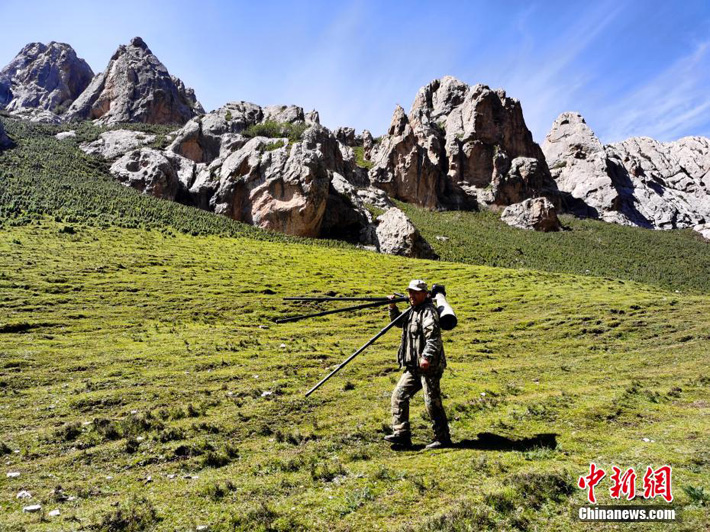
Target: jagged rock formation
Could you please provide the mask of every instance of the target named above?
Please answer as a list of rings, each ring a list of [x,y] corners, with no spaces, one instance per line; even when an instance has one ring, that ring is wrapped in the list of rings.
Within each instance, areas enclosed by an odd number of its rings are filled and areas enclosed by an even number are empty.
[[[514,204],[505,208],[501,216],[501,220],[511,226],[523,229],[540,231],[545,232],[558,231],[562,228],[554,206],[547,198],[541,197],[539,198],[531,198],[519,203]]]
[[[186,89],[181,81],[170,75],[165,67],[152,52],[140,37],[135,37],[129,45],[121,45],[111,59],[105,71],[95,77],[86,89],[71,106],[67,113],[67,118],[71,120],[96,119],[105,124],[113,124],[123,122],[140,122],[158,124],[183,124],[196,115],[205,112],[195,98],[194,90]]]
[[[192,119],[179,130],[161,158],[152,150],[144,149],[127,153],[112,166],[112,172],[125,183],[164,198],[172,196],[177,200],[264,228],[301,236],[339,238],[366,244],[373,244],[372,217],[364,205],[360,194],[367,198],[372,191],[360,191],[350,183],[355,179],[355,166],[342,155],[347,150],[330,131],[319,124],[317,113],[304,113],[302,108],[295,106],[274,106],[265,108],[246,102],[234,102],[206,115]],[[165,167],[172,164],[173,173]]]
[[[399,105],[395,110],[389,130],[379,144],[366,149],[366,155],[375,164],[368,174],[372,183],[385,190],[393,197],[430,208],[474,209],[479,205],[506,205],[544,194],[554,196],[556,191],[540,147],[533,142],[532,136],[525,124],[520,103],[500,90],[494,91],[483,85],[470,86],[452,77],[448,76],[432,82],[419,90],[408,116]]]
[[[599,218],[605,221],[658,229],[685,228],[710,223],[710,139],[699,137],[687,137],[673,142],[663,143],[645,137],[628,139],[624,142],[603,146],[578,113],[563,113],[555,122],[543,146],[552,174],[560,190],[568,192],[579,201],[574,211],[579,215]]]
[[[97,155],[109,160],[113,160],[130,151],[151,143],[157,139],[155,135],[135,131],[125,130],[111,130],[102,133],[96,141],[85,143],[80,146],[81,150],[90,155]]]
[[[436,259],[438,257],[429,244],[422,236],[403,211],[393,206],[377,218],[376,234],[377,238],[377,249],[384,253],[399,255],[416,258]]]
[[[11,62],[0,71],[0,108],[16,116],[36,121],[51,122],[59,122],[58,115],[62,115],[89,84],[93,77],[93,71],[83,59],[78,58],[73,48],[68,44],[51,42],[47,45],[38,42],[26,45]]]

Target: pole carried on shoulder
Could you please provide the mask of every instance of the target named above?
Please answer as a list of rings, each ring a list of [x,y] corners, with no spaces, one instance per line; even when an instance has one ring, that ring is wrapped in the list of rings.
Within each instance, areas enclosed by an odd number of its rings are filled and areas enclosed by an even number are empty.
[[[320,387],[323,384],[339,371],[353,359],[373,343],[395,325],[398,320],[402,320],[413,309],[410,307],[399,315],[396,319],[391,322],[372,338],[338,366],[329,374],[308,391],[305,395],[307,397]]]
[[[284,323],[296,321],[309,318],[323,316],[337,313],[351,311],[385,305],[387,304],[406,301],[407,297],[401,297],[390,300],[386,298],[381,298],[372,303],[368,303],[347,307],[318,312],[317,313],[294,316],[286,318],[282,318],[275,320],[275,323]],[[291,300],[300,300],[295,298],[284,298]]]

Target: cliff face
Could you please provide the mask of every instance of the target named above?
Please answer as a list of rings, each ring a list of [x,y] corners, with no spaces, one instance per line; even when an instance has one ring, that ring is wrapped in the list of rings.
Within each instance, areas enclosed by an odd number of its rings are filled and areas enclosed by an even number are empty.
[[[113,124],[123,122],[140,122],[158,124],[184,124],[193,117],[204,112],[191,89],[187,89],[180,80],[172,76],[140,37],[135,37],[129,45],[121,45],[111,59],[105,71],[95,77],[83,93],[76,99],[67,113],[67,119],[72,120],[95,119],[104,124]]]
[[[549,192],[554,188],[543,154],[525,124],[520,103],[500,90],[495,91],[483,85],[470,86],[452,77],[446,77],[433,81],[418,91],[408,116],[400,106],[395,110],[389,130],[379,143],[368,150],[374,167],[369,172],[371,182],[396,198],[431,208],[474,208],[478,205],[507,205]]]
[[[555,122],[542,147],[554,178],[560,190],[567,192],[582,202],[583,208],[578,214],[596,217],[606,221],[657,229],[692,228],[710,223],[710,139],[702,137],[686,137],[673,142],[664,143],[645,137],[633,138],[617,143],[603,146],[579,113],[563,113]]]
[[[68,44],[52,42],[47,45],[40,43],[31,43],[24,47],[12,61],[0,71],[0,107],[16,116],[34,120],[57,122],[59,118],[90,83],[93,77],[93,72],[88,64],[82,59],[78,58],[73,48]]]

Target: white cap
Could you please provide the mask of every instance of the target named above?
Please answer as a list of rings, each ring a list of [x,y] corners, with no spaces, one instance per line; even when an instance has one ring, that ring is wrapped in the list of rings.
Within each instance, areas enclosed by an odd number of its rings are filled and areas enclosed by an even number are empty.
[[[428,290],[427,283],[423,280],[415,280],[417,279],[410,281],[407,290],[420,291],[426,291]]]

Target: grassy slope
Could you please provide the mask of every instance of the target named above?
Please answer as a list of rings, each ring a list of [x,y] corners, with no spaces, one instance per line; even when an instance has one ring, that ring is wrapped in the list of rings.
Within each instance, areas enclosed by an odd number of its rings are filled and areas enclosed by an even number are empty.
[[[555,233],[540,233],[511,228],[501,221],[495,212],[432,212],[406,204],[400,204],[443,260],[502,267],[531,269],[581,274],[639,281],[674,290],[710,293],[710,244],[692,230],[655,231],[632,227],[627,227],[591,220],[579,220],[567,215],[561,216],[562,223],[569,230]],[[448,240],[436,239],[445,236]]]
[[[5,471],[21,471],[20,479],[0,478],[0,509],[7,530],[54,530],[132,522],[169,531],[209,523],[211,530],[312,527],[318,529],[477,529],[487,527],[556,530],[586,530],[572,519],[571,508],[585,499],[574,483],[593,460],[603,468],[672,464],[676,503],[684,509],[682,530],[699,530],[710,526],[706,508],[692,504],[682,487],[708,487],[710,456],[707,362],[710,300],[705,296],[676,294],[634,283],[588,277],[404,259],[360,251],[212,236],[167,235],[157,231],[76,225],[77,234],[60,233],[64,225],[45,220],[41,224],[5,228],[0,235],[0,437]],[[380,441],[389,418],[389,395],[397,377],[394,360],[398,337],[390,333],[307,400],[302,393],[386,323],[384,309],[277,326],[270,320],[290,311],[280,297],[334,290],[343,296],[361,293],[386,294],[414,277],[446,282],[461,325],[444,337],[450,368],[442,384],[455,441],[470,440],[485,431],[516,439],[557,432],[559,448],[515,451],[462,448],[432,452],[394,452]],[[58,519],[24,514],[15,495],[23,487],[47,510],[61,508]],[[411,409],[416,442],[425,443],[430,435],[420,396]],[[58,484],[76,501],[52,503],[50,492]],[[606,478],[597,494],[601,503],[610,503]]]

